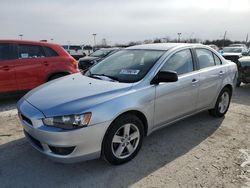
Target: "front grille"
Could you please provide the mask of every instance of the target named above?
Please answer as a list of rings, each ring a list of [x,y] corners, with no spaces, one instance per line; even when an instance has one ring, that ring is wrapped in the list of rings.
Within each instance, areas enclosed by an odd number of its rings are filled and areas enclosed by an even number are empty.
[[[41,142],[36,139],[33,137],[28,133],[24,130],[24,133],[27,138],[29,138],[30,141],[40,149],[43,150],[43,148]]]
[[[21,115],[22,120],[29,124],[29,125],[33,126],[32,121],[28,118],[22,114]]]

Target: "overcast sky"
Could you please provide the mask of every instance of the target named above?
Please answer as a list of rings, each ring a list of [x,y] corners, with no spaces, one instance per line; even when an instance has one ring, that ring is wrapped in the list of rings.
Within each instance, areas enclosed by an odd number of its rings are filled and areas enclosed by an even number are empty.
[[[126,43],[132,41],[138,41],[147,39],[162,38],[164,37],[177,38],[177,32],[182,32],[182,38],[188,38],[213,39],[222,38],[225,31],[228,31],[227,38],[234,40],[245,40],[247,33],[250,33],[250,26],[249,22],[250,14],[250,0],[70,0],[0,0],[0,39],[17,39],[19,34],[24,34],[23,38],[29,40],[54,39],[55,42],[65,44],[69,41],[73,44],[93,44],[93,38],[92,33],[97,33],[97,42],[100,42],[102,38],[106,38],[109,43]]]

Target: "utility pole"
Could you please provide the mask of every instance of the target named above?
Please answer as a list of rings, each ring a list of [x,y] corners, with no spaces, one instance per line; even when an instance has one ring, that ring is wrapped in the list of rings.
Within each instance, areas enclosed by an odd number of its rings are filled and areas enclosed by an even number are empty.
[[[94,38],[94,48],[96,45],[96,35],[98,34],[95,33],[93,34],[92,34]]]
[[[23,34],[19,34],[18,36],[20,37],[20,40],[22,40]]]
[[[221,47],[224,47],[226,38],[227,32],[228,31],[225,31],[223,39],[223,46]]]
[[[247,33],[246,40],[246,45],[248,42],[248,35]]]
[[[178,41],[180,44],[181,34],[183,33],[177,33],[178,35]]]

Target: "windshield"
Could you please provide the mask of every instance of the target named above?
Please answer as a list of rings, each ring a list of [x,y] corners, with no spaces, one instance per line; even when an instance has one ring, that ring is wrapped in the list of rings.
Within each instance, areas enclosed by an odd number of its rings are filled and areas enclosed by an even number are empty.
[[[241,53],[242,52],[242,48],[228,47],[224,48],[223,47],[223,52],[226,53]]]
[[[165,52],[166,51],[146,50],[122,50],[109,57],[110,58],[105,59],[91,68],[87,75],[104,75],[111,78],[115,78],[120,82],[125,82],[130,83],[138,81],[142,79],[148,72],[156,62]]]
[[[114,50],[112,50],[108,49],[110,50],[106,49],[101,49],[99,50],[98,50],[94,52],[91,54],[90,55],[90,56],[97,57],[104,57],[110,53],[112,51]]]

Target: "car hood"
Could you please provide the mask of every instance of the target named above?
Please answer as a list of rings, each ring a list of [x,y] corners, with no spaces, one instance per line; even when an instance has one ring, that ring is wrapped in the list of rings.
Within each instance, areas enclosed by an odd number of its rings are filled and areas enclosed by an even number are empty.
[[[238,60],[241,62],[250,62],[250,56],[245,56],[243,57],[242,57]]]
[[[121,95],[125,94],[132,87],[132,83],[123,83],[101,80],[84,76],[80,73],[68,76],[46,83],[31,91],[23,97],[24,99],[43,113],[47,117],[75,114],[79,114],[83,112],[89,108]]]
[[[241,57],[243,55],[240,53],[224,53],[221,55],[226,56],[236,56]]]

